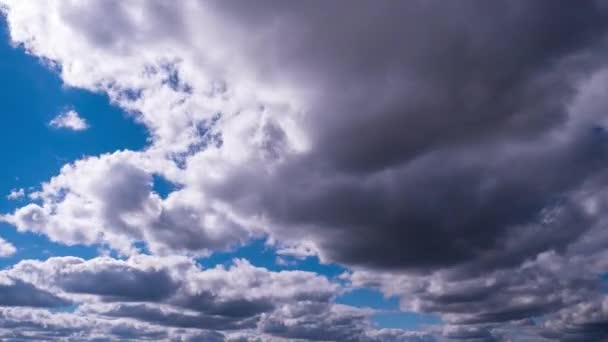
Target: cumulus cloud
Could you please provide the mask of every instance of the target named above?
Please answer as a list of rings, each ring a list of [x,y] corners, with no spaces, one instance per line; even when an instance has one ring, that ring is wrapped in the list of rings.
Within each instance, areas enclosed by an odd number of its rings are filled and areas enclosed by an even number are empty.
[[[3,0],[12,39],[33,54],[57,64],[66,85],[107,93],[113,102],[128,111],[151,131],[151,145],[142,152],[125,151],[81,160],[66,166],[33,196],[39,200],[2,217],[21,231],[36,231],[62,243],[106,244],[126,255],[136,255],[136,243],[143,242],[155,256],[185,254],[198,256],[239,245],[254,236],[269,235],[282,254],[301,258],[313,255],[351,268],[350,281],[357,286],[377,287],[387,294],[400,296],[403,309],[438,313],[449,325],[442,334],[447,338],[493,339],[505,327],[539,315],[552,315],[588,302],[599,290],[598,279],[608,268],[601,261],[606,244],[606,169],[608,161],[606,41],[608,8],[599,2],[514,1],[494,3],[473,0],[456,3],[436,1],[390,2],[284,2],[268,0],[254,4],[213,1],[186,1],[169,5],[161,1],[130,2],[102,1],[85,6],[77,2],[47,2],[35,5],[21,1]],[[237,289],[247,295],[218,295],[217,289],[183,285],[165,271],[153,273],[129,270],[133,277],[121,284],[120,271],[107,270],[93,274],[83,271],[87,279],[115,279],[117,285],[86,292],[94,282],[72,276],[51,285],[58,291],[97,298],[86,310],[184,328],[203,323],[229,330],[262,327],[257,333],[310,340],[324,334],[340,341],[370,336],[363,315],[326,304],[333,291],[301,294],[277,274],[269,277],[286,286],[271,294],[245,287]],[[153,192],[152,177],[159,174],[180,187],[164,199]],[[160,288],[133,298],[133,288],[154,278]],[[290,289],[315,304],[287,304],[281,294]],[[195,272],[195,277],[250,270],[250,265],[236,263],[235,269]],[[349,321],[348,327],[335,332],[318,320],[328,322]],[[305,289],[306,275],[296,288]],[[394,336],[388,330],[375,336]]]
[[[253,266],[245,259],[236,259],[233,266],[226,268],[221,265],[211,269],[203,270],[186,257],[158,257],[139,255],[124,261],[105,257],[88,260],[72,257],[62,257],[52,258],[45,261],[22,261],[6,272],[11,276],[26,280],[46,287],[77,295],[92,295],[106,302],[164,302],[196,311],[225,316],[253,315],[271,310],[275,304],[285,301],[315,301],[328,302],[337,292],[337,287],[325,278],[309,272],[296,271],[273,272]],[[247,306],[252,309],[248,314]]]
[[[16,251],[16,249],[14,245],[7,241],[1,238],[0,239],[0,257],[7,257],[13,255]]]
[[[253,266],[247,260],[235,259],[230,267],[219,266],[203,270],[189,258],[174,256],[159,257],[140,255],[124,260],[102,257],[86,260],[74,257],[54,257],[45,261],[25,260],[2,272],[1,276],[14,279],[10,289],[0,290],[0,305],[19,306],[64,306],[68,303],[77,303],[77,315],[89,320],[114,320],[147,326],[141,333],[150,332],[172,334],[181,329],[189,334],[216,332],[218,338],[228,338],[232,335],[246,333],[277,338],[317,340],[360,340],[388,334],[371,329],[367,320],[373,312],[336,304],[332,301],[339,292],[339,285],[311,272],[295,271],[274,272]],[[72,325],[64,323],[56,328],[67,329]],[[412,334],[412,336],[433,336],[429,334]],[[58,293],[63,299],[49,294]],[[408,331],[400,331],[405,337]],[[91,329],[90,334],[99,329]],[[2,301],[4,291],[6,299]]]
[[[75,131],[82,131],[88,129],[89,125],[84,118],[81,117],[75,110],[70,110],[65,112],[58,115],[49,122],[50,127],[67,129]]]
[[[136,252],[134,244],[139,241],[145,241],[151,251],[161,254],[173,251],[180,251],[203,255],[209,251],[226,248],[237,243],[253,233],[230,219],[229,214],[225,209],[208,202],[202,194],[187,190],[172,193],[168,198],[163,199],[153,191],[153,174],[174,172],[175,166],[169,165],[164,160],[159,161],[145,154],[128,151],[121,151],[81,160],[63,167],[60,174],[43,184],[41,191],[31,194],[42,203],[33,203],[18,209],[11,215],[5,215],[3,219],[15,225],[19,230],[46,233],[52,240],[72,244],[88,244],[105,243],[126,255]]]

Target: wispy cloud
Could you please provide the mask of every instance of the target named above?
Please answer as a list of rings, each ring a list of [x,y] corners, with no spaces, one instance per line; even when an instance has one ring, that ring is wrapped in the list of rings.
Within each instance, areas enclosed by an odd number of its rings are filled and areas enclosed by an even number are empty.
[[[18,188],[20,189],[14,189],[7,195],[7,199],[12,200],[13,200],[19,199],[25,196],[25,190],[22,188]]]

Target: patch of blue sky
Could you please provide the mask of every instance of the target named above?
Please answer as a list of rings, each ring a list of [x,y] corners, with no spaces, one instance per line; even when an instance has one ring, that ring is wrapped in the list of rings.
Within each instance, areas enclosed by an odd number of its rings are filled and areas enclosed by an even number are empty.
[[[259,267],[263,267],[272,271],[290,270],[293,269],[312,272],[320,274],[330,278],[336,278],[347,270],[337,264],[326,264],[320,263],[318,257],[308,257],[304,259],[289,258],[289,262],[285,264],[277,263],[277,258],[280,257],[272,246],[268,246],[265,239],[255,239],[241,246],[229,251],[220,252],[216,252],[205,258],[201,258],[197,261],[205,268],[211,268],[221,264],[227,266],[231,265],[233,259],[238,258],[246,259],[253,265]]]
[[[336,299],[337,303],[363,308],[370,308],[378,311],[372,317],[372,321],[375,326],[379,328],[397,328],[413,330],[420,330],[427,326],[441,324],[440,318],[435,315],[401,311],[399,307],[399,299],[396,297],[386,297],[376,290],[368,288],[358,288],[343,294]]]
[[[161,198],[166,199],[168,195],[174,191],[179,190],[180,186],[169,181],[163,177],[158,175],[153,175],[153,191],[157,193]]]
[[[74,303],[64,306],[56,307],[47,309],[51,312],[58,313],[73,313],[78,309],[80,305],[76,303]]]
[[[606,273],[600,276],[602,289],[604,293],[608,293],[608,273]]]
[[[392,311],[385,311],[374,314],[371,319],[377,328],[391,328],[411,330],[423,330],[427,327],[435,325],[440,325],[442,322],[438,316],[430,314],[424,314],[413,312],[406,312],[396,310]]]
[[[21,260],[32,259],[44,260],[50,257],[61,256],[75,256],[88,259],[98,256],[98,247],[94,246],[90,246],[76,245],[70,246],[63,244],[50,241],[46,236],[28,232],[18,232],[11,226],[4,224],[0,224],[0,236],[4,239],[12,243],[17,249],[16,253],[8,257],[0,258],[0,269],[7,268]]]

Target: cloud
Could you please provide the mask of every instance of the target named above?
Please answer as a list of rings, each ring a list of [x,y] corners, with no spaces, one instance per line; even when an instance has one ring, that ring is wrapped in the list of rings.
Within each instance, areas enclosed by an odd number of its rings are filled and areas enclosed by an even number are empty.
[[[124,260],[102,257],[86,260],[74,257],[53,257],[45,261],[25,260],[2,272],[2,276],[10,277],[20,284],[29,284],[28,289],[36,288],[45,293],[56,293],[78,305],[76,312],[82,319],[99,320],[112,320],[150,326],[141,332],[149,330],[171,334],[184,328],[189,334],[215,332],[226,338],[234,334],[253,333],[258,336],[293,339],[340,340],[375,340],[373,336],[397,335],[410,336],[407,331],[380,332],[370,328],[368,321],[373,310],[363,310],[336,304],[332,301],[340,290],[339,285],[311,272],[295,271],[274,272],[252,265],[245,260],[235,259],[230,267],[219,266],[203,270],[187,257],[170,256],[160,257],[140,255]],[[411,336],[433,336],[430,334],[412,333]],[[23,297],[11,296],[12,300]]]
[[[0,239],[0,257],[7,257],[13,255],[16,251],[16,249],[14,245],[7,241],[1,238]]]
[[[297,271],[271,272],[263,268],[254,267],[246,260],[236,259],[230,268],[219,267],[202,270],[186,257],[157,257],[140,255],[124,261],[104,257],[87,260],[71,257],[50,258],[46,261],[22,261],[7,271],[10,276],[41,284],[43,286],[67,293],[91,295],[100,298],[105,302],[165,302],[176,306],[210,314],[234,317],[241,315],[253,315],[272,310],[275,304],[286,301],[328,301],[336,294],[337,288],[325,278],[309,272]]]
[[[560,339],[566,341],[586,341],[607,339],[608,335],[608,302],[606,297],[601,294],[596,297],[560,311],[553,315],[542,324],[541,336],[552,339]]]
[[[289,338],[300,339],[314,341],[330,340],[349,341],[358,341],[363,334],[361,322],[358,324],[352,322],[363,321],[365,318],[365,314],[354,309],[335,306],[328,310],[325,306],[316,304],[308,305],[295,306],[284,307],[263,321],[261,328],[264,332]]]
[[[135,244],[139,241],[145,242],[151,251],[160,254],[175,252],[185,252],[205,255],[210,250],[224,249],[246,239],[252,233],[230,219],[229,214],[223,208],[207,202],[204,197],[190,189],[173,193],[165,200],[153,191],[153,174],[174,172],[175,167],[162,160],[158,161],[143,153],[128,151],[120,151],[113,153],[81,160],[63,167],[61,173],[42,186],[42,190],[32,195],[42,203],[33,203],[18,209],[11,215],[5,215],[4,220],[14,224],[20,230],[46,233],[53,240],[71,244],[88,244],[105,243],[127,255],[136,252]]]
[[[401,329],[380,329],[376,330],[370,330],[367,334],[371,341],[386,342],[433,342],[437,340],[432,334],[426,332],[416,331],[405,331]]]
[[[49,292],[38,288],[34,285],[20,280],[3,277],[0,284],[0,306],[13,307],[40,307],[49,308],[66,306],[71,304],[70,301],[57,296]]]
[[[4,0],[12,39],[31,53],[58,64],[66,85],[104,92],[150,130],[151,146],[140,152],[126,151],[85,159],[66,166],[35,195],[40,201],[28,204],[3,217],[22,231],[36,231],[62,243],[106,244],[126,255],[137,255],[135,244],[142,241],[155,256],[182,254],[201,256],[238,245],[255,236],[269,235],[282,254],[300,257],[319,255],[324,262],[337,262],[352,269],[351,282],[400,297],[403,309],[439,313],[448,324],[444,335],[456,338],[487,338],[500,334],[500,328],[539,315],[551,315],[586,302],[598,292],[597,277],[608,269],[601,261],[605,247],[606,175],[608,138],[605,93],[608,76],[606,69],[607,7],[597,2],[574,4],[547,1],[491,3],[475,1],[453,4],[438,1],[301,3],[288,5],[275,1],[247,4],[186,1],[170,6],[158,1],[125,3],[110,1],[83,6],[74,2],[34,4]],[[104,302],[88,309],[183,328],[201,321],[227,329],[260,325],[263,333],[291,338],[315,338],[327,334],[337,339],[356,339],[366,334],[362,315],[327,305],[286,304],[281,294],[292,286],[288,280],[272,294],[239,287],[246,296],[222,293],[215,288],[178,287],[175,293],[165,272],[139,274],[121,284],[118,273],[107,270],[95,275],[82,271],[91,279],[115,278],[120,290],[109,286],[88,294]],[[165,285],[141,297],[163,303],[136,304],[132,289],[152,278]],[[150,181],[157,173],[180,187],[164,200],[154,193]],[[82,295],[85,281],[77,279],[54,287]],[[317,317],[333,322],[338,311],[348,325],[335,332]],[[327,302],[330,291],[307,295],[312,302]],[[234,271],[216,270],[218,274],[247,271],[249,266],[237,265]],[[218,313],[221,321],[204,320]]]
[[[69,313],[52,313],[46,310],[25,308],[0,308],[0,337],[11,340],[55,340],[60,339],[71,340],[121,339],[150,340],[167,339],[169,334],[165,331],[145,324],[127,320],[110,320],[97,317],[85,317],[81,315]]]
[[[205,204],[197,213],[223,209],[219,217],[225,226],[267,227],[278,240],[312,240],[324,259],[351,265],[401,269],[443,267],[489,257],[513,264],[551,248],[559,248],[577,238],[581,231],[568,231],[536,246],[519,246],[526,252],[516,254],[501,243],[524,231],[540,233],[527,241],[543,240],[547,235],[537,227],[545,210],[558,206],[585,227],[590,219],[566,198],[596,176],[607,162],[601,116],[589,116],[574,105],[587,76],[601,72],[602,41],[605,31],[604,8],[594,3],[569,8],[548,3],[482,5],[474,1],[456,10],[445,4],[357,4],[338,22],[318,13],[315,6],[302,4],[288,9],[269,0],[263,12],[212,2],[205,6],[192,2],[170,8],[156,2],[135,5],[140,11],[131,10],[128,5],[104,5],[103,10],[115,13],[114,23],[102,29],[85,25],[81,18],[94,18],[98,10],[75,5],[30,7],[9,1],[7,12],[13,38],[37,54],[61,63],[63,79],[70,85],[108,92],[116,103],[135,113],[153,134],[153,146],[147,154],[161,150],[182,168],[173,175],[184,183],[183,192],[202,199]],[[206,32],[201,22],[212,26],[214,34],[204,34],[205,48],[189,43],[188,31]],[[146,18],[156,18],[161,12],[167,15],[158,25],[137,24],[133,13],[140,12]],[[76,38],[67,40],[33,39],[63,29]],[[163,224],[197,226],[175,221],[188,215],[163,215]],[[475,27],[458,24],[474,22],[490,13],[501,19],[492,22],[480,20]],[[198,58],[168,55],[166,51],[187,51]],[[50,10],[62,13],[53,20],[29,20],[45,17]],[[338,4],[325,7],[324,13],[342,13]],[[378,30],[359,32],[362,20]],[[275,22],[267,31],[254,25]],[[438,26],[413,25],[422,19]],[[257,37],[259,44],[246,44],[249,36]],[[566,170],[547,175],[545,168]],[[196,239],[173,241],[174,247]],[[407,13],[407,23],[395,13]],[[282,46],[279,50],[259,46]],[[513,56],[503,51],[519,51]],[[184,246],[196,250],[204,246]]]
[[[7,194],[7,199],[12,200],[16,200],[24,197],[25,195],[25,190],[22,188],[18,188],[20,189],[12,189],[8,196]]]
[[[356,271],[348,276],[354,286],[378,288],[387,295],[399,297],[401,309],[406,311],[438,313],[447,324],[442,333],[445,337],[469,339],[473,337],[488,340],[528,335],[531,339],[545,337],[557,338],[564,335],[573,325],[585,333],[585,324],[577,325],[568,313],[589,303],[600,302],[597,298],[603,287],[598,273],[591,271],[597,266],[605,270],[605,251],[584,257],[579,256],[565,256],[552,252],[544,253],[518,267],[483,273],[477,277],[464,276],[453,270],[437,271],[430,275],[398,275],[387,272]],[[534,323],[531,318],[552,317],[543,324]],[[597,305],[591,311],[601,312]]]
[[[89,125],[84,118],[81,117],[75,110],[70,110],[60,114],[51,120],[49,123],[50,126],[56,128],[62,128],[71,130],[76,131],[82,131],[88,129]]]

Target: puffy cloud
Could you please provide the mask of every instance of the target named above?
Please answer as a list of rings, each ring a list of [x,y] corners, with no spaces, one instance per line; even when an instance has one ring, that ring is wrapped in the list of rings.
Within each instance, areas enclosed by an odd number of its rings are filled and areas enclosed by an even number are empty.
[[[7,257],[13,255],[17,250],[14,245],[7,241],[1,238],[0,239],[0,257]]]
[[[121,151],[80,160],[62,167],[61,173],[42,186],[42,190],[31,195],[42,202],[30,204],[18,209],[11,215],[5,215],[3,219],[13,224],[20,230],[46,233],[53,240],[71,244],[106,244],[126,255],[136,252],[134,244],[139,241],[145,241],[152,252],[163,254],[172,251],[181,251],[196,254],[205,254],[210,250],[223,249],[246,238],[249,233],[243,228],[229,219],[228,214],[223,209],[205,201],[201,194],[187,190],[176,192],[164,200],[153,190],[153,175],[172,171],[164,162],[138,152]]]
[[[306,304],[295,306],[285,306],[264,319],[261,325],[261,330],[267,333],[284,337],[298,339],[314,341],[332,340],[341,341],[359,341],[364,334],[363,327],[363,322],[365,318],[365,314],[355,309],[338,306],[334,306],[329,309],[323,304]]]
[[[164,302],[184,308],[216,315],[234,317],[254,315],[272,310],[275,304],[286,302],[303,301],[328,302],[337,292],[337,286],[326,279],[309,272],[295,271],[271,272],[263,268],[254,267],[244,259],[236,259],[233,266],[226,268],[220,265],[215,268],[202,270],[186,257],[158,257],[139,255],[126,260],[120,260],[104,257],[88,260],[72,257],[63,257],[51,258],[45,261],[21,261],[6,272],[11,276],[67,293],[92,295],[106,302]]]
[[[77,112],[73,110],[69,110],[58,115],[49,122],[49,126],[56,128],[62,128],[77,131],[82,131],[88,129],[89,125],[84,118],[81,117]]]
[[[30,320],[38,321],[63,319],[72,315],[79,315],[79,321],[69,323],[60,321],[48,332],[69,330],[65,333],[74,334],[78,324],[97,324],[101,327],[81,327],[87,335],[110,329],[116,334],[136,333],[128,325],[139,325],[143,328],[133,339],[145,339],[145,334],[168,334],[195,339],[201,333],[205,335],[215,332],[217,338],[256,336],[266,336],[270,339],[341,340],[357,340],[384,341],[390,336],[401,336],[404,341],[430,341],[431,334],[409,332],[397,329],[393,331],[380,331],[372,329],[368,321],[373,311],[334,304],[333,300],[340,290],[338,285],[315,273],[299,271],[272,272],[252,265],[247,261],[238,259],[229,267],[220,266],[203,270],[187,257],[170,256],[160,257],[140,255],[124,260],[102,257],[86,260],[74,257],[54,257],[45,261],[25,260],[2,272],[2,276],[12,279],[21,288],[30,290],[27,296],[14,296],[15,290],[5,296],[13,301],[4,305],[51,306],[65,306],[73,302],[77,307],[75,314],[48,314]],[[30,295],[33,289],[59,300],[53,293],[60,294],[63,302],[55,303],[46,297]],[[102,329],[104,324],[96,321],[117,323]],[[15,303],[20,298],[28,298],[29,302]],[[36,297],[43,304],[31,304]],[[7,311],[26,315],[24,311]],[[29,320],[24,320],[23,325],[27,327]]]

